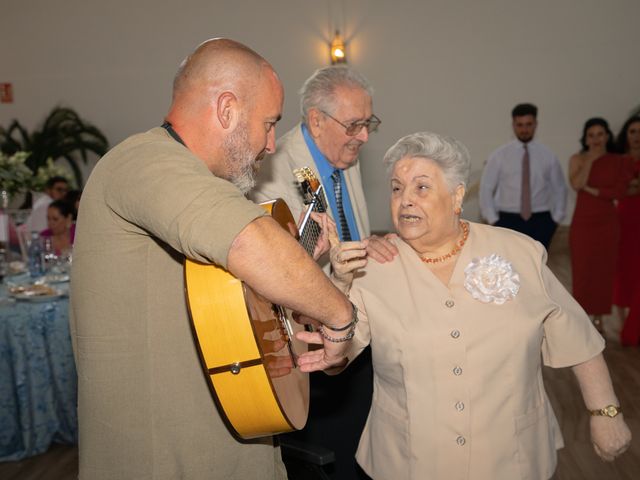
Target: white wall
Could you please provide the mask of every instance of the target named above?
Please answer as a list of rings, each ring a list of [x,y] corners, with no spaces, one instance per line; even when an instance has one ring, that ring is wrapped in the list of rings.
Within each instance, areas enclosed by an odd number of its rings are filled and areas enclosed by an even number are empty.
[[[131,134],[159,124],[169,104],[172,78],[180,61],[203,39],[224,35],[248,44],[268,59],[281,75],[287,96],[280,134],[299,121],[297,90],[311,71],[327,63],[328,54],[324,43],[334,25],[341,26],[350,42],[348,49],[350,63],[365,74],[375,87],[375,112],[384,122],[366,146],[361,157],[364,180],[374,229],[388,229],[387,186],[380,160],[388,147],[402,135],[426,129],[457,136],[471,149],[476,177],[490,151],[511,138],[509,110],[516,102],[531,101],[540,107],[538,138],[556,152],[565,167],[570,154],[577,150],[581,126],[589,116],[604,116],[617,131],[632,108],[639,104],[640,66],[637,50],[637,21],[640,16],[640,3],[636,0],[537,0],[433,0],[429,1],[303,0],[101,0],[0,0],[0,82],[13,82],[15,103],[0,105],[0,126],[16,118],[30,128],[38,124],[55,104],[69,105],[104,131],[113,145]],[[477,208],[471,196],[464,211],[469,218],[476,219]]]

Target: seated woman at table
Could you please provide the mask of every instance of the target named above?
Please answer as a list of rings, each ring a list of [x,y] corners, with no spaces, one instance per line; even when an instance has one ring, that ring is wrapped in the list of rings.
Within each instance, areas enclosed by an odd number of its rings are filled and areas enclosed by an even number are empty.
[[[56,200],[49,205],[47,213],[47,222],[48,228],[39,233],[41,237],[51,239],[52,247],[56,255],[60,255],[71,250],[73,245],[75,235],[74,208],[71,204],[63,200]]]
[[[69,190],[65,196],[63,200],[73,206],[73,210],[74,212],[73,217],[74,223],[77,219],[77,214],[82,193],[82,190],[76,189],[72,190]]]
[[[342,327],[343,337],[331,341],[352,340],[347,361],[352,361],[366,345],[371,345],[374,371],[373,401],[355,458],[373,479],[549,479],[556,467],[556,449],[563,447],[563,439],[543,385],[541,366],[573,367],[586,405],[585,416],[591,412],[591,435],[596,454],[609,461],[626,450],[631,439],[601,353],[605,344],[585,313],[546,266],[546,251],[538,242],[511,230],[460,220],[470,164],[469,154],[465,146],[451,138],[425,132],[406,136],[389,149],[384,160],[390,172],[391,209],[399,254],[389,263],[366,262],[366,242],[334,242],[331,254],[335,283],[347,293],[359,310],[359,323]],[[303,354],[299,360],[303,371],[326,369],[320,349]],[[309,343],[319,343],[326,332],[322,326],[316,333],[302,332],[297,335]]]

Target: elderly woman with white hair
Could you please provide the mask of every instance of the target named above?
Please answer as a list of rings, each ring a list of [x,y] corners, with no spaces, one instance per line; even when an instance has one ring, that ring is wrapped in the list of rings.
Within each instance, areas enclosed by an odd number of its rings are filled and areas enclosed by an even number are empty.
[[[396,233],[397,256],[388,263],[366,262],[367,241],[335,243],[331,253],[335,279],[359,309],[359,323],[342,328],[342,336],[331,341],[352,341],[347,362],[351,362],[365,346],[371,344],[374,370],[374,399],[355,458],[373,479],[521,479],[546,480],[552,476],[556,465],[556,451],[564,442],[542,382],[541,366],[573,367],[586,405],[584,415],[591,415],[591,435],[596,454],[608,461],[627,450],[632,435],[624,421],[602,353],[605,344],[585,313],[546,266],[546,251],[538,242],[511,230],[464,221],[460,217],[470,163],[468,149],[454,139],[427,132],[402,137],[387,153],[384,160],[390,172],[391,210]],[[304,354],[299,362],[304,371],[324,369],[321,349]],[[319,343],[321,336],[330,336],[321,328],[316,333],[299,333],[308,343]]]

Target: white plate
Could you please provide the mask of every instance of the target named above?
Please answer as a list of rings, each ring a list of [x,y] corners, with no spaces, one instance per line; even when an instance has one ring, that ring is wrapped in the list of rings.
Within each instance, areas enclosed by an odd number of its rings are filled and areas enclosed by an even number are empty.
[[[44,277],[45,283],[52,284],[69,282],[70,278],[68,274],[49,274]]]
[[[34,303],[48,302],[61,297],[64,295],[62,292],[57,292],[59,293],[48,295],[37,295],[21,293],[11,294],[11,297],[20,300],[28,301]]]

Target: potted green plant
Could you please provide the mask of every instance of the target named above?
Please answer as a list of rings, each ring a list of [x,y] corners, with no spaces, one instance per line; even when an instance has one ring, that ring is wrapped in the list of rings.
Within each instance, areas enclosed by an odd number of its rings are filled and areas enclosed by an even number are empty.
[[[64,107],[55,107],[43,122],[42,126],[33,130],[29,133],[17,120],[13,120],[7,129],[0,127],[0,151],[8,155],[12,155],[22,150],[29,153],[25,163],[35,175],[42,168],[46,169],[51,167],[46,161],[50,158],[54,163],[62,157],[67,161],[75,178],[75,183],[79,186],[83,185],[82,174],[79,165],[79,159],[86,165],[90,152],[100,156],[105,154],[109,147],[107,139],[98,128],[83,120],[74,110]]]
[[[12,155],[6,155],[0,151],[0,208],[5,209],[9,208],[9,203],[12,196],[27,190],[31,187],[31,181],[34,173],[26,166],[26,160],[29,155],[25,152],[17,152]]]

